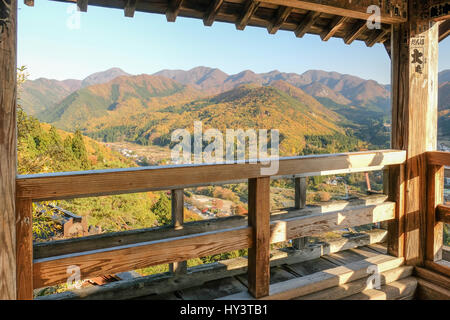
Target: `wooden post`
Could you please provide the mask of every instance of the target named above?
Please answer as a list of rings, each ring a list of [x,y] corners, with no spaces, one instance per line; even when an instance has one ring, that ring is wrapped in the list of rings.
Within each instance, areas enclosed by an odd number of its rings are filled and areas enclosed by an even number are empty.
[[[256,298],[260,298],[269,295],[270,275],[270,177],[249,179],[248,186],[248,193],[249,197],[248,206],[248,224],[252,229],[253,247],[249,248],[248,257],[248,288],[251,294]]]
[[[298,178],[294,178],[295,186],[295,208],[297,209],[301,209],[305,207],[306,205],[306,192],[307,190],[306,177],[296,177]],[[307,244],[308,240],[308,237],[301,237],[303,238],[293,239],[292,242],[292,247],[297,250],[300,250],[305,248]]]
[[[15,203],[16,157],[16,81],[17,57],[16,53],[17,45],[17,30],[16,26],[17,8],[17,0],[4,0],[0,2],[0,47],[0,299],[16,299],[16,258]]]
[[[172,223],[175,229],[182,229],[184,221],[184,190],[182,189],[171,190],[172,196],[171,194],[172,214]],[[182,261],[180,262],[174,262],[169,265],[170,272],[177,274],[185,274],[187,271],[187,261]]]
[[[438,205],[443,203],[444,172],[444,166],[437,166],[433,165],[428,167],[428,175],[427,194],[428,206],[427,210],[426,245],[426,252],[425,256],[426,260],[437,261],[442,259],[443,237],[443,223],[436,220],[436,209]]]
[[[18,240],[16,248],[17,264],[17,299],[24,300],[33,300],[33,251],[32,228],[32,203],[31,199],[17,199],[16,204],[17,219],[16,220],[16,235]]]
[[[432,21],[420,21],[420,12],[416,12],[415,1],[409,1],[409,22],[399,25],[393,25],[391,37],[392,77],[392,149],[402,149],[407,151],[407,158],[404,172],[405,184],[405,194],[400,194],[400,198],[404,196],[404,230],[398,230],[398,236],[404,235],[404,255],[406,263],[412,265],[422,264],[424,256],[426,235],[426,210],[427,206],[426,191],[426,161],[425,152],[435,150],[437,143],[436,139],[437,135],[438,47],[439,24]],[[399,177],[401,173],[391,175]],[[390,190],[391,194],[396,191]]]

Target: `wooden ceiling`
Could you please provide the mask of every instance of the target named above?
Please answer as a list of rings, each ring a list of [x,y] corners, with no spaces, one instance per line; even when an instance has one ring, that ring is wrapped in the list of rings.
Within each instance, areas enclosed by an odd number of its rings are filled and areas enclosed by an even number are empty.
[[[125,17],[133,17],[136,11],[141,12],[165,14],[168,22],[174,22],[178,16],[191,18],[202,19],[205,26],[210,26],[215,22],[235,23],[237,30],[243,30],[248,26],[267,28],[269,34],[274,34],[280,30],[285,30],[300,38],[307,34],[319,35],[324,42],[333,37],[342,39],[347,45],[356,40],[364,41],[369,48],[378,43],[383,43],[388,46],[390,39],[391,24],[406,22],[408,15],[408,0],[334,0],[225,0],[65,0],[52,0],[61,2],[76,3],[82,12],[87,12],[88,6],[97,6],[109,8],[123,9]],[[368,29],[367,20],[374,12],[367,13],[367,8],[375,3],[381,8],[381,29]],[[441,40],[448,36],[450,29],[448,19],[441,29]],[[34,0],[24,0],[25,4],[30,6],[34,5]],[[443,0],[437,0],[441,6]],[[420,0],[420,5],[425,2]],[[440,16],[443,16],[440,9]],[[430,0],[433,4],[435,0]]]

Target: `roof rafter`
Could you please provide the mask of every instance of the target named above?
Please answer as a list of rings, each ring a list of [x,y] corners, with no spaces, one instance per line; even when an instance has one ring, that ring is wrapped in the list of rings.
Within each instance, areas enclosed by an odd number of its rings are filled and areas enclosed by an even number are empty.
[[[309,11],[303,19],[301,23],[297,26],[296,30],[294,31],[296,36],[300,38],[304,36],[308,31],[310,27],[312,27],[320,15],[320,13],[315,11]]]
[[[169,0],[168,8],[166,11],[166,18],[168,22],[175,22],[180,10],[183,0]]]
[[[323,41],[327,41],[336,34],[336,33],[343,25],[348,19],[348,17],[340,16],[336,16],[330,25],[327,31],[326,31],[321,34],[321,38]]]
[[[439,27],[439,41],[441,41],[443,40],[450,35],[450,19],[442,23]]]
[[[210,5],[204,16],[203,22],[205,26],[212,26],[213,23],[223,3],[223,0],[213,0]]]
[[[368,7],[375,4],[373,0],[361,0],[357,1],[339,0],[261,0],[261,2],[277,5],[289,6],[294,8],[313,11],[352,18],[367,20],[373,16],[372,12],[367,12]],[[395,5],[391,3],[388,8],[385,0],[383,1],[381,9],[381,22],[391,24],[403,23],[407,21],[407,0],[397,0]]]
[[[24,4],[28,6],[33,7],[34,5],[34,0],[24,0]]]
[[[364,31],[368,29],[367,27],[367,23],[364,21],[360,21],[359,23],[355,24],[351,31],[346,35],[344,39],[343,39],[345,44],[349,45],[361,35],[365,32]]]
[[[251,0],[247,0],[246,5],[245,3],[245,8],[242,15],[239,19],[236,24],[236,28],[239,30],[244,30],[247,25],[249,20],[259,7],[260,1]]]
[[[274,34],[278,31],[281,26],[287,19],[293,9],[292,7],[280,6],[278,10],[275,18],[272,22],[268,27],[268,30],[269,34]]]
[[[372,32],[374,33],[366,40],[366,44],[368,47],[372,47],[373,46],[377,43],[382,41],[391,30],[386,28],[386,29],[377,30],[376,32]]]
[[[81,12],[87,12],[88,4],[88,0],[77,0],[77,6]]]
[[[130,17],[130,18],[134,17],[134,14],[136,9],[137,1],[139,0],[127,0],[124,10],[124,13],[125,17]]]

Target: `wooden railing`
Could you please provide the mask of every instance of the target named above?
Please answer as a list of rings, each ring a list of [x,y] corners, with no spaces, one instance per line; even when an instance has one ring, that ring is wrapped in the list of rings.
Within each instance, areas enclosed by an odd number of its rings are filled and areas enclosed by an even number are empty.
[[[270,244],[317,234],[328,231],[395,219],[395,202],[387,201],[380,203],[336,210],[329,212],[321,212],[313,208],[305,215],[305,211],[286,211],[270,216],[270,177],[260,174],[264,164],[235,163],[231,164],[152,167],[18,176],[16,189],[17,199],[17,245],[18,298],[30,300],[33,296],[33,289],[65,282],[68,276],[67,271],[70,266],[79,266],[83,278],[115,273],[161,264],[174,263],[173,269],[185,270],[184,260],[235,250],[249,248],[248,261],[248,290],[256,297],[269,295],[269,268]],[[32,245],[32,201],[40,201],[149,191],[172,190],[173,225],[154,228],[76,238]],[[281,158],[277,175],[301,178],[308,176],[337,174],[381,170],[404,163],[406,158],[405,151],[384,150],[340,154]],[[243,180],[248,180],[248,217],[231,217],[183,224],[182,217],[183,208],[182,189],[190,187]],[[295,202],[299,208],[303,200],[299,199]]]
[[[428,175],[427,188],[427,199],[428,205],[427,212],[425,260],[425,266],[450,277],[450,263],[442,259],[443,241],[443,223],[450,223],[450,206],[444,204],[444,188],[445,166],[450,166],[450,152],[427,152]]]

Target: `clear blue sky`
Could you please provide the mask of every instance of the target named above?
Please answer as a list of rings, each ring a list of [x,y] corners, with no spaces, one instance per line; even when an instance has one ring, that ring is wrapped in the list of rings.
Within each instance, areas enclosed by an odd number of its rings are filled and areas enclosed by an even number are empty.
[[[197,19],[177,18],[176,23],[168,23],[164,15],[141,13],[137,12],[134,18],[125,18],[122,10],[99,8],[90,5],[87,13],[81,13],[80,29],[72,30],[66,26],[75,5],[43,0],[37,0],[34,7],[27,7],[20,0],[18,15],[18,64],[27,66],[31,79],[46,77],[60,80],[70,78],[81,79],[92,73],[114,67],[119,67],[132,74],[153,73],[163,69],[189,69],[196,66],[216,67],[230,74],[249,69],[259,73],[274,70],[300,73],[312,69],[318,69],[356,75],[366,79],[373,79],[383,83],[390,83],[390,60],[382,44],[369,49],[360,40],[349,46],[345,45],[341,39],[332,39],[325,43],[316,35],[307,35],[302,39],[297,39],[292,32],[280,31],[275,35],[269,35],[265,28],[248,27],[243,31],[237,31],[233,24],[215,22],[212,27],[204,27],[202,21]],[[439,70],[450,69],[450,39],[445,39],[440,46],[440,62]]]

